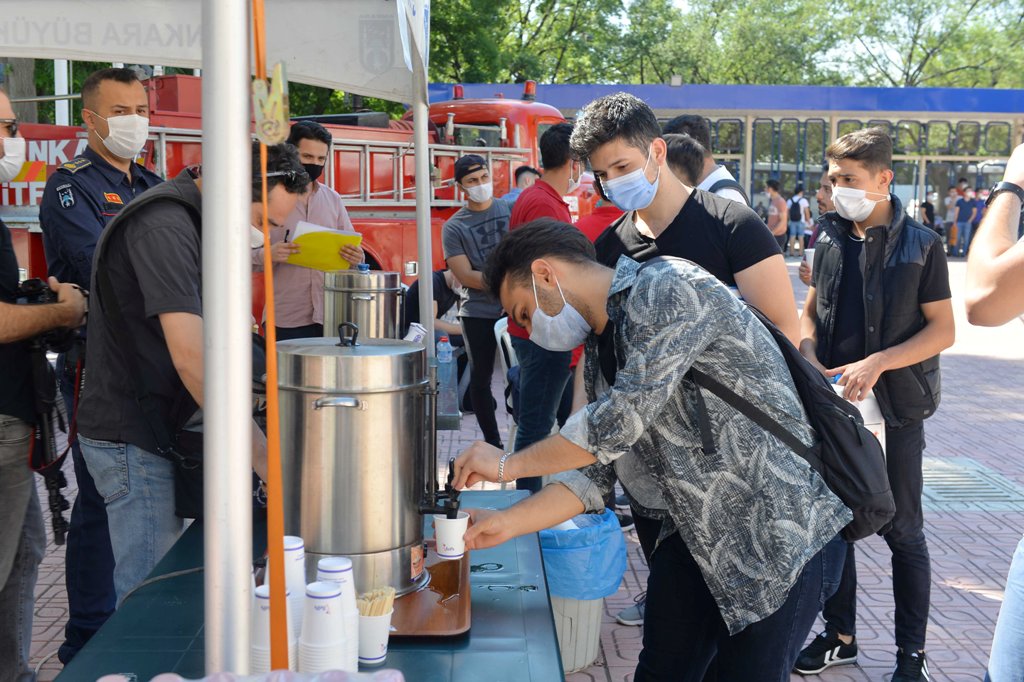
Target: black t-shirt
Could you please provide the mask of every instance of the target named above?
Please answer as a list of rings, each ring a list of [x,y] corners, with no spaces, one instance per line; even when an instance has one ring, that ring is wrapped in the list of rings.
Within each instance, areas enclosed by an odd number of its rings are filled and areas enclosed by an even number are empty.
[[[136,360],[162,413],[167,415],[166,426],[170,431],[179,427],[182,414],[195,409],[174,367],[158,317],[161,313],[180,312],[201,315],[201,240],[190,214],[184,207],[169,201],[158,201],[141,209],[113,231],[104,232],[97,249],[97,257],[105,249],[104,267],[118,296],[128,330],[137,348]],[[78,414],[79,431],[88,438],[133,444],[150,452],[156,452],[156,443],[150,427],[136,401],[134,386],[122,354],[127,350],[103,308],[94,301],[90,309],[87,354],[88,372]],[[189,203],[201,211],[201,195],[187,170],[170,183],[178,186]],[[98,292],[97,275],[99,259],[93,263],[92,292]]]
[[[925,210],[925,219],[924,224],[930,228],[934,227],[935,221],[935,208],[933,204],[925,200],[920,206]]]
[[[834,343],[832,361],[836,367],[865,359],[865,329],[864,282],[860,264],[860,258],[865,240],[848,234],[843,239],[841,246],[843,256],[842,277],[838,293],[833,335]]]
[[[28,345],[26,341],[0,344],[0,415],[13,416],[30,423],[35,421]],[[19,270],[10,232],[6,225],[0,220],[0,300],[12,304],[16,303],[19,281]]]
[[[451,309],[459,299],[458,295],[449,287],[442,270],[432,272],[433,294],[433,299],[437,304],[437,319],[439,319]],[[406,294],[406,320],[408,324],[421,322],[421,318],[419,306],[419,280],[416,280],[409,288]]]
[[[735,286],[734,273],[739,272],[767,258],[781,253],[779,246],[765,224],[751,208],[739,203],[695,188],[674,220],[655,240],[640,234],[635,225],[636,212],[628,212],[613,223],[595,242],[599,262],[613,268],[621,255],[625,255],[642,262],[659,255],[684,258],[698,264],[728,286]]]

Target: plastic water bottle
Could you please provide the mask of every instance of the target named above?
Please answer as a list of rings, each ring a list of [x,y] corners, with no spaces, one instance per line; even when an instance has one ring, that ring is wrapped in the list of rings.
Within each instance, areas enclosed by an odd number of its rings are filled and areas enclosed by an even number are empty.
[[[369,264],[365,263],[361,263],[357,265],[357,270],[359,274],[369,274],[370,270]]]
[[[444,415],[458,415],[457,396],[457,372],[456,365],[453,359],[453,349],[447,336],[442,336],[436,345],[436,353],[438,364],[438,382],[439,386],[438,407],[438,413]]]

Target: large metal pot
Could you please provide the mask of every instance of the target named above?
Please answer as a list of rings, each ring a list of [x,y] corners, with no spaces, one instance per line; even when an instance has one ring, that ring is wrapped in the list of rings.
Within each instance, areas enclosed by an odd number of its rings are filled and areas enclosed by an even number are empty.
[[[354,335],[348,338],[302,339],[278,343],[281,439],[286,533],[303,537],[307,559],[307,578],[314,579],[318,559],[332,554],[351,557],[358,590],[363,591],[389,584],[402,594],[417,588],[427,576],[423,569],[422,519],[418,506],[423,491],[427,419],[427,362],[423,346],[399,340],[373,339],[357,343]]]
[[[340,324],[348,322],[356,324],[363,338],[399,338],[401,327],[402,290],[399,273],[363,270],[344,270],[325,273],[324,298],[324,335],[332,338]]]

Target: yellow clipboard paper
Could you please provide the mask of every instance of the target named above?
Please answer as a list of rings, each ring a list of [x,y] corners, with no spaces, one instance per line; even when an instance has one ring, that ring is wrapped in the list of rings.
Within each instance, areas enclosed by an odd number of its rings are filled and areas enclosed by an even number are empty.
[[[346,270],[350,268],[350,263],[340,256],[340,249],[345,246],[360,246],[363,236],[357,232],[328,228],[300,220],[293,233],[290,240],[300,247],[300,251],[288,257],[286,262],[290,264],[322,271]]]

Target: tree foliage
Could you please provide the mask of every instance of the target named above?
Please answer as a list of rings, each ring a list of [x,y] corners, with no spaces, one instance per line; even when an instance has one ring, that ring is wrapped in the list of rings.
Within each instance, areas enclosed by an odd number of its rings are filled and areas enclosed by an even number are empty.
[[[980,0],[643,0],[435,0],[431,3],[430,80],[434,82],[520,82],[531,79],[544,83],[670,83],[677,76],[683,83],[852,85],[900,87],[930,86],[1024,88],[1024,0],[985,3]],[[403,113],[402,105],[299,84],[290,84],[290,102],[294,115],[342,113],[363,108],[386,111],[395,118]],[[52,62],[36,60],[36,85],[39,95],[53,92]],[[103,64],[75,63],[73,88],[76,92],[84,75]],[[40,120],[52,120],[53,104],[39,104]]]

